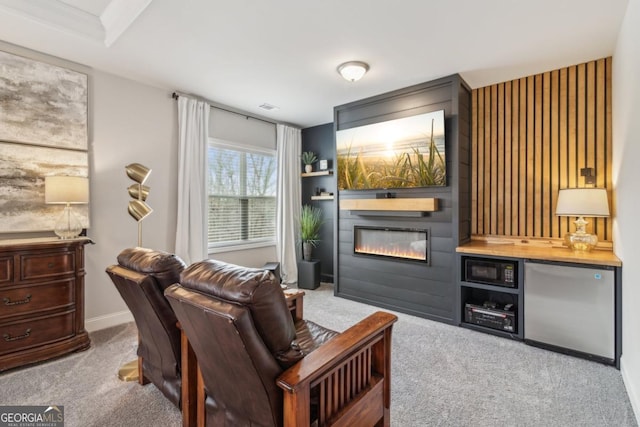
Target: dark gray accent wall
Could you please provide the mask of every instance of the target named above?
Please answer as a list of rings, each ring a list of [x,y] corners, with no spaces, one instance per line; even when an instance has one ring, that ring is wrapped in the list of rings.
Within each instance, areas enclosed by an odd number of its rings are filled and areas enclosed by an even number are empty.
[[[317,247],[313,249],[313,258],[321,260],[321,281],[334,283],[334,256],[333,252],[334,240],[335,209],[333,200],[323,200],[317,201],[311,200],[311,196],[315,194],[316,188],[336,194],[336,184],[335,175],[302,177],[302,204],[309,204],[322,210],[324,221],[320,233],[320,242]],[[329,170],[334,170],[335,148],[333,122],[322,125],[302,129],[302,151],[312,151],[321,159],[327,159]],[[314,171],[318,170],[318,163],[313,165]]]
[[[335,232],[335,295],[448,323],[454,323],[456,318],[456,246],[470,239],[470,187],[469,182],[470,154],[470,88],[457,74],[430,82],[406,88],[340,106],[334,108],[334,131],[441,110],[445,110],[445,148],[447,168],[447,186],[390,190],[399,198],[438,198],[439,210],[417,218],[403,216],[375,215],[339,210],[339,200],[360,198],[367,199],[375,198],[379,190],[340,191],[335,200],[337,224]],[[353,225],[418,228],[429,230],[431,257],[429,265],[418,263],[357,256],[353,254]]]

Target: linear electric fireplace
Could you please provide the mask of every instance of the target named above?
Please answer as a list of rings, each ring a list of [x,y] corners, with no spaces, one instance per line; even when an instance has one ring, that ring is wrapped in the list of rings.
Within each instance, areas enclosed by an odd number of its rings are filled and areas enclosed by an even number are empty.
[[[413,261],[429,263],[429,249],[428,230],[408,228],[393,228],[361,226],[354,226],[354,254],[390,258],[408,261]]]

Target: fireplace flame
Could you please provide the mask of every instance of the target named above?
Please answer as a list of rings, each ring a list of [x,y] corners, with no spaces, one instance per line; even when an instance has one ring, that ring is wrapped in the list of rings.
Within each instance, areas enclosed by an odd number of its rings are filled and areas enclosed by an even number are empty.
[[[384,256],[408,259],[415,260],[424,261],[426,260],[426,256],[424,252],[408,249],[404,249],[385,247],[379,247],[364,245],[355,247],[355,252],[360,254]]]

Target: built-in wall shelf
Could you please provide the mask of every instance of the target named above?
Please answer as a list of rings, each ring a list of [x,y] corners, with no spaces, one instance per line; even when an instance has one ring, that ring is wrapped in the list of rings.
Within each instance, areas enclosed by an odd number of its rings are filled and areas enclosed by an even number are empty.
[[[386,198],[384,199],[340,199],[340,210],[359,211],[394,211],[417,212],[432,212],[438,209],[438,198]]]
[[[326,196],[311,196],[311,200],[317,200],[315,201],[326,200],[334,200],[334,196],[332,195],[328,195]]]
[[[334,171],[330,170],[321,170],[323,171],[318,171],[307,173],[301,173],[301,177],[310,177],[321,176],[332,175]]]

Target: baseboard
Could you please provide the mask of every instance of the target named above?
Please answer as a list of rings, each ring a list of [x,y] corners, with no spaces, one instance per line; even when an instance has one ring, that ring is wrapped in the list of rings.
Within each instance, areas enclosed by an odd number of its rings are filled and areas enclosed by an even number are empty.
[[[109,314],[88,319],[85,320],[85,328],[89,333],[125,323],[135,321],[130,311],[126,310],[123,311]]]
[[[640,390],[638,390],[637,386],[640,386],[640,384],[635,384],[631,377],[629,372],[625,369],[624,356],[621,358],[620,367],[621,375],[623,379],[628,396],[634,412],[637,423],[640,425]]]

